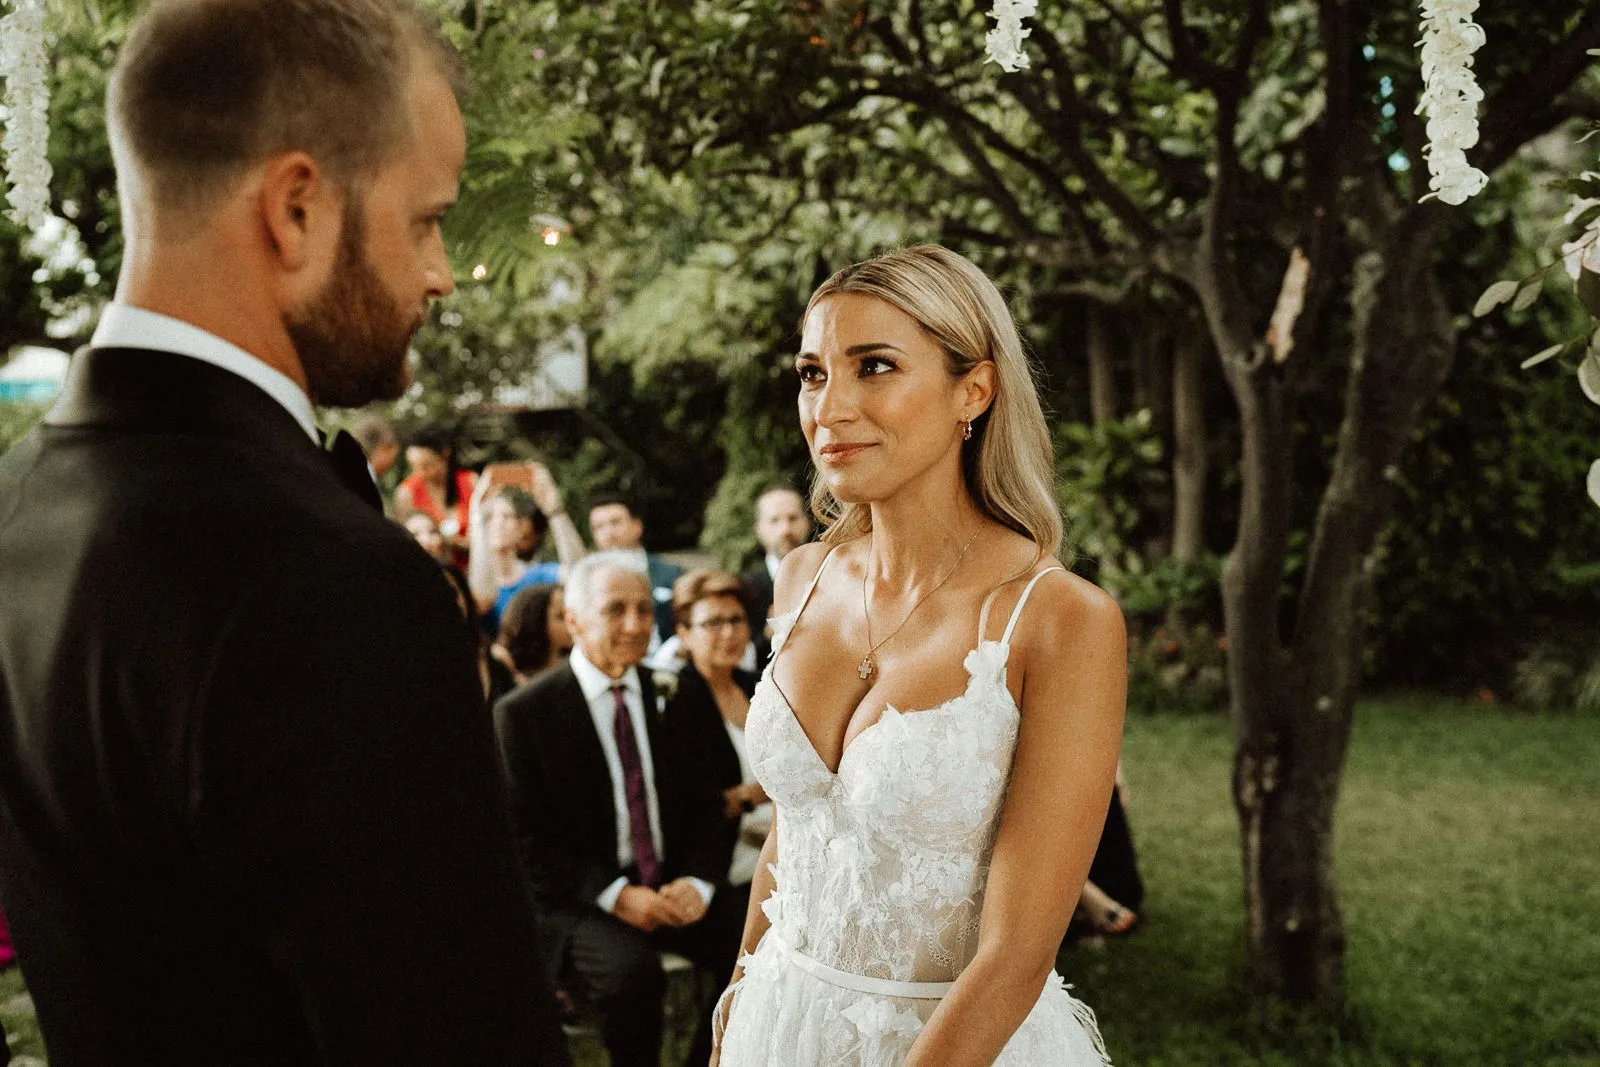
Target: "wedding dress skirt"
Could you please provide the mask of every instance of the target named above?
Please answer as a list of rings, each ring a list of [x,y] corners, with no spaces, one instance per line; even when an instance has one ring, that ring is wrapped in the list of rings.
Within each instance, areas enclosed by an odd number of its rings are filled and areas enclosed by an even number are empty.
[[[817,754],[767,669],[751,703],[746,737],[753,770],[777,805],[779,848],[775,890],[762,907],[772,924],[753,954],[743,957],[744,977],[725,994],[729,1014],[721,1045],[721,1067],[896,1067],[974,953],[994,835],[1009,776],[1020,714],[1006,686],[1007,648],[1032,584],[1028,585],[999,642],[981,640],[965,661],[970,681],[964,693],[933,709],[904,713],[891,708],[850,743],[834,773]],[[1031,1011],[995,1062],[1002,1067],[1104,1067],[1108,1062],[1092,1013],[1053,973]],[[798,613],[773,619],[775,659]]]

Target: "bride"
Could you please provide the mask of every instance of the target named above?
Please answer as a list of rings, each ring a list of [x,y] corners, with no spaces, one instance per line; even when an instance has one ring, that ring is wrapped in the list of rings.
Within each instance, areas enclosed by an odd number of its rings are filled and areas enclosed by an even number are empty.
[[[1126,638],[1120,611],[1104,592],[1065,571],[1055,558],[1062,538],[1049,433],[1015,325],[998,290],[971,262],[939,246],[895,251],[840,271],[812,295],[797,361],[800,421],[818,473],[813,505],[828,529],[821,542],[789,553],[777,578],[772,657],[748,711],[747,744],[752,767],[778,811],[753,883],[739,967],[718,1006],[720,1067],[1099,1065],[1107,1062],[1091,1011],[1070,995],[1052,966],[1103,826],[1119,752],[1125,691]]]

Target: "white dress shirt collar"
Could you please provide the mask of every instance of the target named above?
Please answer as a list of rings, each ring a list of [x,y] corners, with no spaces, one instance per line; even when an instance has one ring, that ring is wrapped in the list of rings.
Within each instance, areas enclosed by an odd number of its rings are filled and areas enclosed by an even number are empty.
[[[127,304],[111,303],[103,311],[90,344],[96,348],[115,347],[151,349],[170,352],[203,361],[242,377],[264,391],[293,416],[315,443],[319,439],[313,408],[306,393],[291,379],[243,349],[203,329],[169,316]]]
[[[781,561],[778,557],[771,553],[765,554],[765,565],[770,578],[775,581],[777,577]]]
[[[613,687],[622,686],[626,691],[642,700],[642,688],[638,676],[637,668],[631,666],[620,678],[614,679],[594,665],[584,654],[581,647],[575,646],[571,652],[568,661],[587,701],[592,701],[599,695],[608,693]]]

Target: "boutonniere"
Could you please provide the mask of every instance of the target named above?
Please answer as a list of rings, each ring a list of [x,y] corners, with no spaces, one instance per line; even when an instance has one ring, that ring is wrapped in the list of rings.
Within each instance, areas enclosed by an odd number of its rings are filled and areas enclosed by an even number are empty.
[[[679,684],[679,677],[675,672],[662,670],[652,672],[652,682],[656,693],[658,714],[664,712],[667,704],[675,697]]]

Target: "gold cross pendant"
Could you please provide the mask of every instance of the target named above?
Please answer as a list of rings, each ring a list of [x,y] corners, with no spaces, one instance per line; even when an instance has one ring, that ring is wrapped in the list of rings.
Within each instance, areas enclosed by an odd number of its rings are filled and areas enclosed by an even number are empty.
[[[868,653],[861,662],[858,667],[858,675],[861,680],[865,681],[869,679],[875,670],[875,665],[872,654]]]

